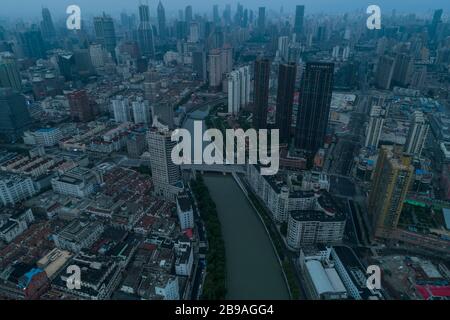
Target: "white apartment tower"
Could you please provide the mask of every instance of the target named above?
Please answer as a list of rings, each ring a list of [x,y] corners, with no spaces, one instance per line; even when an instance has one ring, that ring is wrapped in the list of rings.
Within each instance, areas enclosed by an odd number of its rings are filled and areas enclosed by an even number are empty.
[[[150,108],[147,102],[142,99],[144,98],[139,97],[136,99],[137,100],[132,102],[132,108],[134,123],[139,124],[143,123],[144,124],[151,124],[151,115]]]
[[[413,115],[408,135],[405,146],[405,153],[412,156],[416,157],[420,157],[422,152],[423,147],[426,140],[429,129],[429,125],[427,122],[423,112],[419,111],[415,111]]]
[[[250,101],[250,66],[245,66],[240,68],[229,73],[228,78],[228,112],[232,114],[237,114],[241,108],[246,106]]]
[[[370,117],[369,124],[366,134],[365,147],[372,147],[377,148],[381,135],[385,117],[386,110],[379,106],[372,106],[370,113]]]
[[[117,96],[112,102],[114,117],[114,118],[117,123],[128,122],[129,120],[129,103],[128,98],[121,96]]]

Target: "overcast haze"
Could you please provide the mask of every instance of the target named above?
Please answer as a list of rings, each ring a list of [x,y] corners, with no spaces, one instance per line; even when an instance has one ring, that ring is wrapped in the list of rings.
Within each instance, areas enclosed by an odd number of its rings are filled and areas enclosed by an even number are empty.
[[[232,0],[226,0],[222,1],[216,0],[209,1],[201,0],[163,0],[162,2],[168,12],[177,9],[183,9],[186,5],[191,4],[195,12],[211,14],[213,4],[218,4],[222,11],[227,3],[231,4],[234,12],[237,3],[240,2],[246,7],[253,8],[260,6],[264,6],[278,11],[282,5],[285,12],[294,12],[295,5],[303,3],[306,7],[306,14],[310,13],[325,12],[340,12],[351,11],[364,8],[371,4],[376,4],[380,6],[382,10],[390,12],[395,8],[399,12],[429,13],[436,8],[443,8],[446,15],[450,10],[450,0],[444,0],[353,0],[280,0],[276,1],[262,0],[246,0],[242,1]],[[63,16],[68,5],[73,4],[79,5],[83,11],[90,14],[104,11],[114,15],[120,12],[124,9],[128,12],[135,12],[140,0],[0,0],[0,16],[15,17],[21,17],[25,18],[40,15],[41,6],[49,7],[54,17]],[[159,0],[148,1],[153,15],[157,14],[155,13],[156,7]]]

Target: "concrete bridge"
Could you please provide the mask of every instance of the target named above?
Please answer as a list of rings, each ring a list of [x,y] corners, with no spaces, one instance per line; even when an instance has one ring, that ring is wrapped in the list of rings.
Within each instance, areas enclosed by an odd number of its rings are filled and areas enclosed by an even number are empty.
[[[201,172],[202,174],[206,172],[219,172],[225,174],[229,173],[233,174],[244,173],[246,172],[246,165],[232,164],[210,164],[212,165],[204,164],[192,164],[190,165],[181,165],[181,169],[184,170],[189,170],[194,172],[197,171]]]

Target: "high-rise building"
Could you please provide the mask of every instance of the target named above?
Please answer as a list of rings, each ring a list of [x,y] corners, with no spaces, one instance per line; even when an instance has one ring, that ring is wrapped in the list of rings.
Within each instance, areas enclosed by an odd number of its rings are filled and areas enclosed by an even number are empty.
[[[260,34],[264,34],[266,25],[266,12],[265,7],[259,7],[258,16],[258,30]]]
[[[185,21],[189,24],[193,19],[193,14],[192,7],[193,6],[189,5],[187,7],[186,5],[185,12]]]
[[[370,118],[369,123],[366,134],[365,147],[377,148],[380,138],[385,118],[386,111],[381,106],[375,105],[371,109],[370,114]]]
[[[19,70],[14,55],[8,52],[2,52],[0,55],[0,87],[9,87],[14,89],[20,92],[22,89],[21,78]]]
[[[379,58],[376,75],[375,76],[375,83],[378,88],[387,90],[390,89],[394,71],[395,63],[395,59],[391,57],[384,55]]]
[[[0,88],[0,138],[5,141],[10,142],[14,142],[18,140],[22,137],[24,131],[28,129],[31,123],[31,120],[25,99],[23,95],[11,88]]]
[[[420,157],[428,134],[429,129],[429,125],[422,111],[415,111],[412,116],[412,119],[408,135],[405,146],[405,154],[415,157]]]
[[[441,22],[443,20],[441,20],[443,12],[442,8],[434,11],[433,17],[429,31],[431,37],[433,40],[436,36],[436,33],[438,26]]]
[[[104,66],[105,62],[104,55],[105,57],[104,51],[101,45],[99,44],[91,44],[89,47],[89,52],[91,59],[93,67],[98,68],[100,68]]]
[[[85,90],[80,90],[70,93],[67,97],[69,102],[71,118],[75,121],[86,122],[93,121],[94,117],[93,107]]]
[[[179,190],[179,186],[177,187],[181,179],[181,174],[180,167],[172,162],[171,153],[177,142],[171,140],[171,132],[172,131],[158,128],[152,128],[147,135],[147,139],[152,175],[152,179],[155,185],[155,190],[157,194],[166,198],[170,198],[174,199]]]
[[[228,78],[228,112],[233,114],[237,114],[241,108],[246,106],[249,104],[250,96],[250,66],[246,66],[233,71],[229,73]]]
[[[276,117],[276,127],[279,131],[280,142],[284,143],[288,143],[290,140],[290,134],[292,119],[292,114],[293,104],[295,85],[296,75],[296,71],[297,67],[295,63],[290,64],[282,64],[279,66],[278,87],[277,94]]]
[[[200,39],[200,28],[199,23],[195,22],[191,22],[189,26],[189,33],[188,42],[193,43],[198,43]]]
[[[232,71],[233,67],[233,49],[230,45],[226,44],[221,50],[221,65],[222,63],[221,70],[222,74],[226,74]]]
[[[207,71],[206,58],[206,54],[204,50],[200,51],[196,51],[192,53],[192,57],[193,63],[192,62],[193,70],[193,71],[196,75],[197,79],[201,80],[205,82],[207,81]]]
[[[278,52],[279,56],[282,61],[287,62],[289,57],[289,37],[287,36],[283,36],[278,38]]]
[[[413,175],[413,167],[411,164],[411,158],[402,154],[400,148],[389,146],[382,146],[378,157],[368,203],[369,212],[373,221],[374,231],[375,237],[389,238],[391,232],[396,229],[403,206]]]
[[[112,100],[112,104],[114,117],[115,122],[120,123],[124,122],[128,122],[130,121],[130,117],[129,115],[130,111],[129,106],[129,101],[127,97],[124,97],[119,95],[119,96]]]
[[[300,90],[300,97],[295,134],[295,147],[309,152],[315,154],[323,145],[328,123],[332,93],[334,70],[334,63],[329,63],[311,62],[306,64],[306,68],[302,78],[302,82]]]
[[[302,5],[297,5],[296,8],[295,20],[294,25],[294,32],[297,36],[297,37],[302,34],[303,30],[304,18],[304,6]]]
[[[132,102],[132,109],[134,121],[134,123],[138,124],[140,123],[150,125],[151,123],[151,115],[150,106],[140,97],[139,96],[136,100]]]
[[[270,60],[263,58],[255,61],[254,68],[254,95],[253,102],[254,106],[253,119],[253,125],[255,129],[267,129],[267,119],[269,90],[270,72]]]
[[[51,40],[51,39],[55,38],[56,34],[54,26],[50,12],[48,8],[43,8],[42,11],[42,15],[41,30],[43,38]]]
[[[34,26],[29,30],[19,34],[19,40],[23,50],[25,56],[32,59],[44,59],[46,56],[46,52],[44,42],[42,38],[41,31]]]
[[[395,60],[393,73],[392,77],[392,81],[396,84],[402,86],[407,86],[410,82],[411,78],[411,74],[413,67],[413,61],[412,57],[406,54],[400,53],[401,54],[397,54]]]
[[[159,1],[157,9],[158,25],[159,36],[161,39],[165,39],[167,35],[167,30],[166,21],[165,10],[161,2],[162,1]]]
[[[213,20],[215,24],[219,24],[220,22],[219,10],[219,6],[217,4],[213,6]]]
[[[217,49],[215,49],[210,51],[209,58],[209,64],[208,68],[209,72],[209,86],[212,88],[219,88],[222,82],[222,58],[221,51]]]
[[[107,52],[110,53],[113,58],[116,59],[115,49],[117,43],[115,31],[114,22],[112,18],[104,13],[103,15],[98,17],[94,17],[94,26],[96,38],[98,43],[100,43]]]
[[[139,6],[139,13],[140,23],[138,29],[138,43],[142,54],[148,57],[153,57],[155,52],[154,40],[154,36],[153,29],[150,23],[150,18],[149,9],[148,5],[143,5],[143,4]]]
[[[182,230],[185,230],[190,228],[194,228],[194,218],[193,209],[190,198],[189,197],[187,193],[183,193],[177,196],[177,212],[180,224]]]

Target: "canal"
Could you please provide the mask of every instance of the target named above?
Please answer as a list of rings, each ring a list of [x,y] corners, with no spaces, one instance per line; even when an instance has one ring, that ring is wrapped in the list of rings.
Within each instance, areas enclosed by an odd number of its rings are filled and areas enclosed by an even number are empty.
[[[227,267],[227,286],[228,290],[227,299],[258,299],[271,300],[290,299],[280,266],[269,238],[262,223],[251,205],[231,175],[213,174],[204,174],[204,180],[217,207],[219,218],[221,222],[226,251]]]

